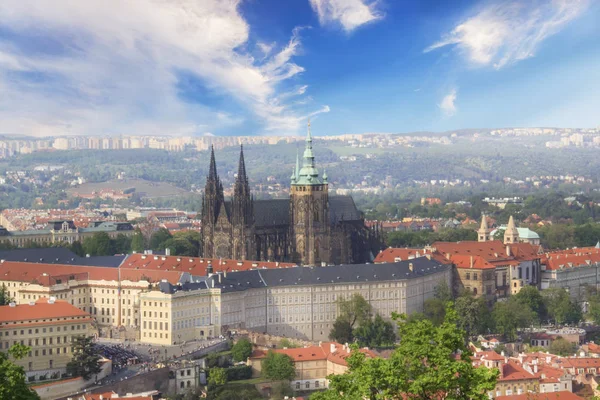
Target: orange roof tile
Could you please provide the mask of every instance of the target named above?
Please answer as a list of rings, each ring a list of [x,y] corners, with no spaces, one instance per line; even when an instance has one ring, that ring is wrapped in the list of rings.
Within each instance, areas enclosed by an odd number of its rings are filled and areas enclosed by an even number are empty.
[[[499,377],[499,381],[506,381],[523,380],[536,379],[535,375],[534,375],[527,371],[520,365],[516,361],[510,360],[501,366],[502,370],[501,376]]]
[[[203,276],[207,274],[206,268],[210,264],[212,265],[214,272],[227,271],[243,271],[253,269],[268,269],[296,267],[296,264],[279,262],[252,261],[248,260],[241,261],[226,259],[209,259],[194,257],[133,254],[124,260],[120,267],[123,270],[131,269],[147,271],[155,270],[187,272],[193,275],[199,276]]]
[[[51,305],[47,299],[40,299],[32,305],[17,305],[13,307],[9,305],[5,306],[0,306],[0,323],[8,323],[18,321],[29,321],[33,320],[54,318],[75,317],[90,317],[89,313],[85,312],[65,301],[56,301]]]
[[[486,261],[483,257],[479,256],[459,255],[452,255],[450,260],[457,268],[466,269],[477,269],[481,270],[486,269],[495,269],[494,265]]]
[[[108,281],[119,281],[119,272],[117,268],[103,267],[78,266],[74,265],[52,264],[32,263],[5,261],[0,264],[0,280],[7,281],[27,282],[29,283],[36,282],[45,286],[57,284],[59,280],[69,280],[71,277],[82,280],[86,279],[99,281],[103,280]],[[182,272],[177,271],[122,269],[120,275],[121,282],[126,281],[137,282],[141,280],[149,280],[153,282],[158,282],[165,279],[174,284],[178,282]]]
[[[398,257],[402,260],[406,260],[410,258],[421,257],[428,253],[424,249],[408,248],[387,248],[389,249],[382,250],[376,257],[374,261],[376,263],[393,263]]]
[[[500,396],[496,397],[496,400],[584,400],[584,398],[578,396],[571,392],[565,391],[560,392],[540,393],[526,393],[518,395]]]

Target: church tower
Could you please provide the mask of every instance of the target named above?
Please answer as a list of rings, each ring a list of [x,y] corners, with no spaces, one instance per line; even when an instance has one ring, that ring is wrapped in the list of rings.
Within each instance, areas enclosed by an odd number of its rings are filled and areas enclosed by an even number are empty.
[[[509,217],[509,221],[506,229],[504,233],[504,244],[508,244],[517,243],[519,242],[519,234],[517,228],[516,228],[513,216],[512,215]]]
[[[478,231],[477,230],[478,236],[478,242],[485,242],[493,239],[490,236],[490,230],[487,223],[487,219],[485,214],[482,214],[482,218],[481,225]]]
[[[202,211],[202,257],[209,258],[219,257],[217,249],[216,237],[218,236],[218,222],[220,219],[227,218],[222,184],[217,173],[216,164],[213,146],[211,149],[209,172],[206,183],[204,193]],[[220,243],[222,248],[223,243]]]
[[[295,254],[294,261],[304,265],[316,265],[322,262],[330,262],[330,232],[328,186],[327,175],[320,176],[315,164],[312,146],[312,139],[309,119],[302,168],[297,157],[296,167],[291,177],[290,204],[292,239],[292,246]]]
[[[247,260],[250,256],[252,245],[252,227],[254,218],[253,211],[253,201],[251,197],[250,188],[245,166],[243,147],[241,145],[237,176],[234,185],[232,205],[233,249],[232,258],[238,260]]]

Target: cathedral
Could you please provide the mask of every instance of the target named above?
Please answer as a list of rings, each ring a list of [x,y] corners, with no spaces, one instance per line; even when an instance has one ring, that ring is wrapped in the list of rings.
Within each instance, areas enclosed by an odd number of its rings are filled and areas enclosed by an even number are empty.
[[[223,193],[223,186],[217,173],[214,150],[211,148],[210,165],[204,193],[202,212],[202,235],[201,256],[207,258],[222,258],[242,260],[289,261],[304,265],[346,264],[370,262],[383,246],[379,231],[375,228],[366,228],[363,217],[350,196],[330,196],[328,190],[328,178],[326,173],[320,174],[315,164],[309,123],[302,165],[298,157],[291,177],[290,198],[286,199],[254,200],[251,193],[244,160],[243,147],[240,152],[238,171],[231,200],[226,200]]]

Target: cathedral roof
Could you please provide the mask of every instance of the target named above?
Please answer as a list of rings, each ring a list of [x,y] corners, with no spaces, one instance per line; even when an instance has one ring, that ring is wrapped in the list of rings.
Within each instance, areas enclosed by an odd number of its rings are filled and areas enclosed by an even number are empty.
[[[284,199],[254,200],[254,215],[256,227],[265,227],[286,225],[290,225],[290,200],[286,198]],[[357,208],[352,197],[339,195],[339,196],[329,196],[329,207],[330,223],[333,224],[344,221],[348,222],[361,220],[361,213]]]

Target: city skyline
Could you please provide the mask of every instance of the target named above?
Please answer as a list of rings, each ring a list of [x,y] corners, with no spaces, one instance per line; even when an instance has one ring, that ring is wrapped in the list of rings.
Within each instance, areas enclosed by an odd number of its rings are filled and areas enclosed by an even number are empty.
[[[353,0],[235,1],[169,1],[147,5],[134,1],[126,4],[90,1],[74,5],[66,1],[54,1],[51,11],[40,2],[7,0],[0,7],[0,133],[39,136],[85,135],[166,135],[181,136],[302,135],[307,117],[315,119],[315,135],[337,135],[346,133],[444,131],[468,128],[521,126],[598,127],[594,109],[600,92],[600,44],[594,41],[600,32],[597,24],[600,8],[596,1],[572,0],[511,2],[503,1],[461,1],[449,6],[436,1],[410,2]]]

